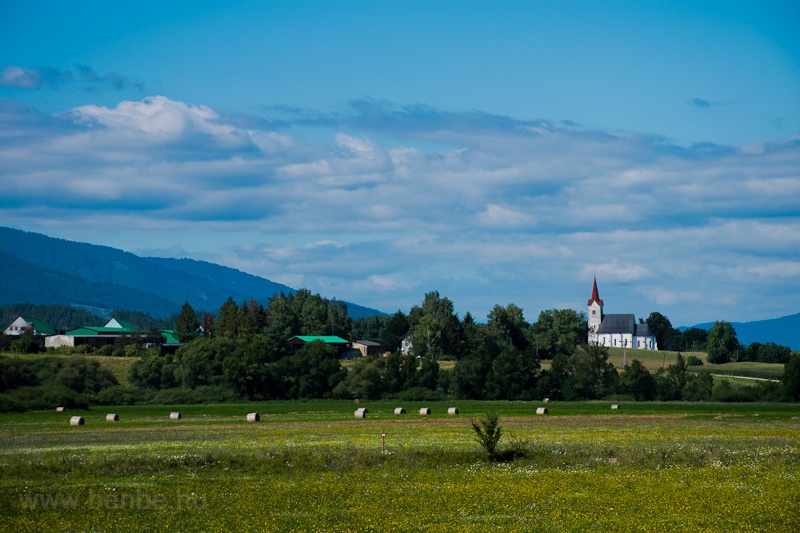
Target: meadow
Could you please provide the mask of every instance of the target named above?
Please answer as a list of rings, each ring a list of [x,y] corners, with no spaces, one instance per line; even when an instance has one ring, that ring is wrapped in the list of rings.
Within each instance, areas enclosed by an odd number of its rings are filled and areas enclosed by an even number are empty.
[[[539,403],[513,402],[402,403],[408,414],[394,415],[398,402],[297,401],[195,406],[127,406],[71,412],[31,412],[0,415],[0,521],[6,531],[488,531],[798,531],[800,524],[800,408],[797,404],[625,403],[612,412],[609,402],[550,402],[547,415],[534,415]],[[504,435],[499,444],[515,459],[503,462],[489,460],[475,440],[469,421],[491,411],[500,412]],[[354,419],[356,407],[368,407],[367,419]],[[69,426],[70,416],[84,416],[85,426]],[[244,414],[260,412],[261,422],[247,423]],[[120,422],[105,422],[108,412],[118,413]],[[170,411],[181,411],[182,420],[169,420]],[[419,407],[431,407],[432,415],[419,416]],[[459,407],[459,415],[446,414],[451,404]]]

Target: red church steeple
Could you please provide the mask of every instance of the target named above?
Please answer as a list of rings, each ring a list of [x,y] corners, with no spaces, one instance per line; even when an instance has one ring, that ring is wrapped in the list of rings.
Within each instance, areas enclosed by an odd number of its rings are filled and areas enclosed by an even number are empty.
[[[603,301],[599,297],[598,288],[597,290],[596,276],[594,279],[592,294],[591,298],[588,301],[587,305],[591,305],[593,302],[597,302],[599,306],[603,306]]]

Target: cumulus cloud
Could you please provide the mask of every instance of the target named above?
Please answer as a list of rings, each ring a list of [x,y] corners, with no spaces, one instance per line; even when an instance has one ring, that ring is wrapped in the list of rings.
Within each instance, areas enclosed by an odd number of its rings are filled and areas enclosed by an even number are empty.
[[[455,113],[419,106],[401,107],[373,101],[355,102],[350,110],[333,114],[288,110],[280,120],[229,116],[203,105],[152,96],[110,107],[88,105],[49,117],[20,106],[0,105],[0,200],[7,224],[27,228],[121,224],[142,236],[137,248],[173,250],[180,242],[156,243],[158,227],[207,235],[209,250],[201,256],[284,283],[386,310],[417,304],[424,291],[437,289],[481,319],[495,303],[515,302],[533,313],[572,301],[579,310],[595,274],[608,301],[618,300],[612,312],[663,312],[680,324],[718,319],[768,318],[791,308],[800,289],[796,274],[800,231],[800,139],[755,146],[676,145],[661,137],[584,129],[573,124],[518,120],[479,112]],[[773,295],[756,306],[749,299],[755,294]],[[313,127],[314,144],[302,134]]]

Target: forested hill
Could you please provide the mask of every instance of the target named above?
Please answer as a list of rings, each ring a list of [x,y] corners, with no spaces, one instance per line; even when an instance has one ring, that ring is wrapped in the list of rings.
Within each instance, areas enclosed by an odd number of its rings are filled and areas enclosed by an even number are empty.
[[[21,303],[75,305],[103,310],[125,309],[142,311],[160,317],[176,314],[185,300],[196,309],[216,312],[228,296],[239,302],[253,298],[262,303],[278,292],[293,293],[292,288],[227,267],[196,260],[140,257],[114,248],[70,241],[0,226],[0,266],[7,281],[0,286],[0,304]],[[349,315],[354,318],[384,314],[379,311],[348,303]]]

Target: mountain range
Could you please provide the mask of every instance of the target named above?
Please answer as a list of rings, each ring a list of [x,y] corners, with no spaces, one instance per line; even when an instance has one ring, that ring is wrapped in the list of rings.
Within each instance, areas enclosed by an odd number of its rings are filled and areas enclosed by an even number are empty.
[[[0,264],[6,281],[0,286],[0,304],[28,303],[39,304],[57,304],[85,308],[102,315],[114,310],[138,310],[159,318],[177,314],[186,300],[196,309],[215,313],[224,301],[231,297],[239,304],[251,298],[265,305],[274,294],[296,292],[293,288],[231,268],[197,260],[148,257],[142,257],[115,248],[71,241],[0,226]],[[381,311],[346,302],[351,318],[383,315]]]

